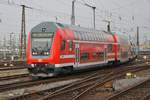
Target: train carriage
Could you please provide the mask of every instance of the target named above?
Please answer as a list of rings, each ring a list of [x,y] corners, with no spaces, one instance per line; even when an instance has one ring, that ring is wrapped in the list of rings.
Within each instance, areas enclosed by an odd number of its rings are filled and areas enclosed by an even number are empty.
[[[97,66],[101,66],[115,63],[125,58],[124,61],[125,61],[128,55],[127,48],[129,46],[126,42],[126,40],[124,41],[125,45],[122,45],[122,37],[117,34],[113,34],[108,32],[97,30],[79,27],[77,26],[72,26],[59,23],[49,22],[43,22],[33,28],[32,29],[28,36],[28,43],[26,57],[27,55],[27,60],[28,68],[30,72],[33,76],[38,76],[42,77],[53,76],[61,72],[72,72],[73,70],[77,70],[81,69],[90,68]]]

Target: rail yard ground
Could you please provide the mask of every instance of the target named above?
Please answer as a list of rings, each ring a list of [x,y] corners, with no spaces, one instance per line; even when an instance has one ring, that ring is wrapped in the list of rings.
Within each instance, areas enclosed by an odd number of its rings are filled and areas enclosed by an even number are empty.
[[[58,76],[58,77],[40,79],[36,80],[31,77],[26,69],[24,64],[20,64],[16,66],[5,66],[4,68],[3,63],[0,68],[6,70],[0,70],[0,99],[3,100],[10,99],[14,100],[19,99],[32,100],[30,99],[49,100],[121,100],[135,100],[133,99],[142,100],[149,100],[146,98],[149,98],[150,87],[149,82],[150,84],[150,55],[146,53],[146,56],[143,52],[138,58],[133,61],[132,62],[115,67],[113,66],[105,68],[101,68],[97,70],[85,71],[81,73],[75,73],[67,75]],[[121,85],[117,85],[120,81]],[[136,93],[140,94],[136,96],[135,97]],[[20,68],[15,68],[17,67],[22,67]],[[129,74],[128,76],[125,74]],[[10,67],[12,68],[7,68]],[[120,89],[117,88],[119,87]]]

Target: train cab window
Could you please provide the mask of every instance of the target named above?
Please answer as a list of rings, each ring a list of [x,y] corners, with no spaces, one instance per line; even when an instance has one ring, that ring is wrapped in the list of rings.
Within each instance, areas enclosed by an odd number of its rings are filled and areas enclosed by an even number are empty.
[[[88,60],[89,56],[89,53],[82,53],[80,59],[81,61],[85,61]]]
[[[61,50],[64,50],[65,48],[66,41],[64,40],[62,40],[61,46]]]

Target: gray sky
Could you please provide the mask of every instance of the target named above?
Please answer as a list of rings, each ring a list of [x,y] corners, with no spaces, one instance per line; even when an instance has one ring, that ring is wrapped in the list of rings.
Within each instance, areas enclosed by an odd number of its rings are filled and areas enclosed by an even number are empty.
[[[96,14],[96,28],[99,29],[106,29],[106,22],[102,21],[104,20],[111,20],[112,30],[117,31],[125,32],[133,35],[136,31],[136,26],[140,26],[141,37],[141,41],[142,41],[146,38],[150,40],[150,0],[77,0],[76,4],[75,5],[76,7],[75,11],[76,19],[76,24],[85,27],[93,28],[93,22],[92,9],[87,7],[83,5],[84,1],[89,4],[97,7]],[[0,24],[0,30],[1,36],[4,36],[4,33],[7,37],[7,34],[11,32],[20,33],[21,17],[21,7],[20,7],[13,5],[13,3],[18,4],[24,4],[26,5],[34,8],[33,10],[29,9],[26,9],[26,22],[27,32],[29,32],[32,27],[37,24],[43,21],[55,21],[55,17],[57,16],[58,20],[58,22],[70,24],[71,8],[71,4],[72,0],[9,0],[11,4],[7,4],[7,0],[0,0],[0,17],[2,21]]]

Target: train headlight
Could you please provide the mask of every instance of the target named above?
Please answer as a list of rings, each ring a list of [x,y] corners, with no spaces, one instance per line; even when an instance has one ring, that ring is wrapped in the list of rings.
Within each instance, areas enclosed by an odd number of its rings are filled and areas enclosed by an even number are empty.
[[[37,55],[37,52],[32,52],[33,55]]]
[[[44,52],[44,55],[49,55],[49,52]]]
[[[34,64],[31,64],[31,67],[34,68]]]

